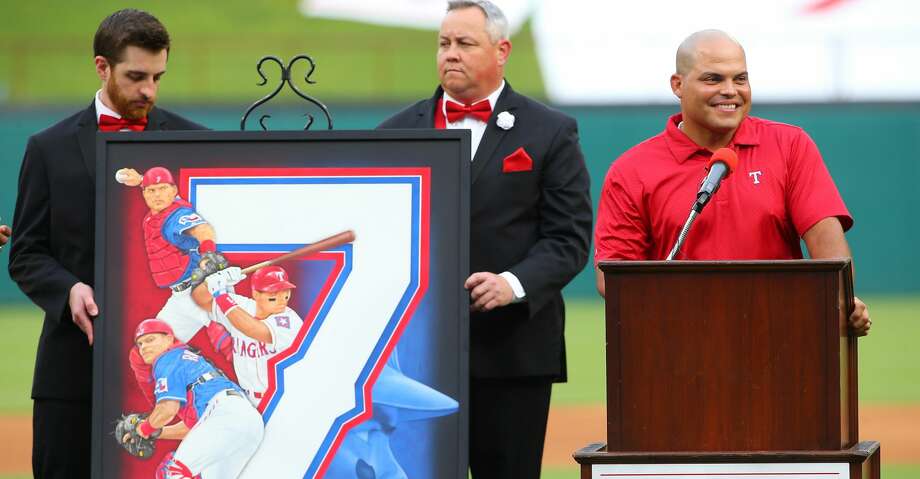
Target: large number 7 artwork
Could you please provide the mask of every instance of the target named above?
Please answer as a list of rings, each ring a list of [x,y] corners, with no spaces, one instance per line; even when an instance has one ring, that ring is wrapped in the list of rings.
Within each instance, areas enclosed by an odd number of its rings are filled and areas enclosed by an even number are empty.
[[[101,307],[95,353],[93,474],[95,478],[393,478],[466,477],[467,304],[461,284],[467,273],[468,203],[468,134],[452,132],[235,133],[196,132],[100,136],[97,178],[97,290]]]

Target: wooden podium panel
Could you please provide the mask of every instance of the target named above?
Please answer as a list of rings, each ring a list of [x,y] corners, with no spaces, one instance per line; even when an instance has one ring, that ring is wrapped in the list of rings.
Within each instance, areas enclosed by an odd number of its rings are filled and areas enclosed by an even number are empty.
[[[852,307],[853,292],[849,260],[821,261],[681,262],[603,262],[600,266],[606,277],[608,451],[771,451],[838,450],[852,448],[858,442],[857,411],[856,339],[847,333],[847,316]]]

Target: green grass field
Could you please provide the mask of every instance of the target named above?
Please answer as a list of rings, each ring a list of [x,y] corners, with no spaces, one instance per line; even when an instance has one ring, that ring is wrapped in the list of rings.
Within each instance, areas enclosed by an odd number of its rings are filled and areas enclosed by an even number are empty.
[[[885,403],[920,402],[920,362],[920,352],[915,343],[920,336],[920,296],[876,296],[863,298],[867,302],[874,323],[871,336],[859,340],[859,397],[862,402]],[[567,305],[566,343],[568,354],[569,382],[557,386],[553,393],[553,405],[600,403],[605,399],[604,340],[603,307],[600,301],[569,301]]]
[[[920,297],[878,296],[864,298],[869,305],[875,325],[871,336],[860,340],[860,397],[863,402],[884,403],[920,403],[920,385],[916,380],[920,375],[920,351],[911,345],[920,335],[920,323],[917,319],[920,308]],[[575,404],[596,404],[604,401],[605,390],[603,309],[599,300],[577,300],[568,302],[567,342],[570,381],[554,388],[553,406]],[[31,306],[8,306],[0,308],[0,317],[5,333],[0,340],[0,414],[28,414],[31,406],[29,393],[36,343],[41,322],[39,311]],[[920,476],[920,466],[894,466],[884,465],[883,472],[885,479],[914,479]],[[547,469],[542,476],[546,479],[577,478],[577,466],[572,467]],[[18,479],[25,476],[0,476],[0,479]]]
[[[437,83],[435,63],[437,40],[435,31],[371,26],[363,23],[307,18],[297,10],[297,0],[228,0],[220,2],[195,2],[168,0],[140,5],[163,21],[172,36],[172,50],[160,97],[164,104],[229,102],[247,104],[268,93],[279,77],[277,67],[265,67],[271,86],[257,87],[256,61],[267,54],[287,59],[301,53],[311,54],[318,64],[313,78],[318,84],[305,89],[325,101],[404,101],[430,95]],[[90,2],[4,2],[0,19],[0,104],[88,103],[87,92],[95,91],[99,83],[94,74],[92,60],[92,37],[100,21],[112,11],[129,6],[123,2],[109,0]],[[531,33],[526,28],[512,38],[514,49],[507,73],[518,91],[541,97],[543,89]],[[300,78],[307,70],[302,66],[295,70],[295,79]],[[292,92],[280,98],[296,101]]]
[[[0,321],[6,334],[0,335],[0,396],[0,414],[25,414],[31,411],[30,389],[38,337],[42,323],[42,316],[40,310],[33,306],[2,306],[0,310]]]

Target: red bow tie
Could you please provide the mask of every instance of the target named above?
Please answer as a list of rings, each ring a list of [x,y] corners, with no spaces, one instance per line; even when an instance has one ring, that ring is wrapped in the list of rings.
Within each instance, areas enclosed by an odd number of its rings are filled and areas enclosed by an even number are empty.
[[[104,114],[100,114],[98,125],[99,131],[108,132],[116,132],[125,129],[133,131],[144,131],[148,121],[146,117],[139,119],[134,119],[118,118]]]
[[[483,122],[487,122],[492,113],[492,109],[488,100],[483,100],[470,106],[457,103],[450,101],[446,101],[446,113],[448,122],[453,123],[460,120],[466,116],[471,115],[477,118]]]

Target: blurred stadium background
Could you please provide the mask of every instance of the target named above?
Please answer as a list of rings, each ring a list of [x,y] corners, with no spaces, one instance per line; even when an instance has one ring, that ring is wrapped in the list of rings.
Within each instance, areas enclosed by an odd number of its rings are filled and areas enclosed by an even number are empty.
[[[498,0],[512,21],[514,50],[507,74],[515,89],[552,103],[578,119],[596,200],[608,164],[627,148],[661,130],[667,116],[678,110],[667,85],[674,48],[687,33],[714,25],[737,35],[748,48],[754,99],[753,115],[800,125],[814,137],[857,224],[847,235],[857,261],[857,291],[869,304],[876,326],[871,337],[860,341],[860,397],[865,408],[892,407],[899,411],[920,411],[920,356],[914,343],[920,336],[920,254],[914,246],[919,236],[917,185],[920,174],[920,86],[916,59],[920,54],[920,7],[903,0],[782,0],[774,2],[737,1],[731,13],[739,19],[708,23],[705,1],[685,13],[672,1],[645,2],[640,6],[622,6],[621,2]],[[236,130],[247,106],[268,92],[280,76],[275,67],[268,65],[269,86],[257,87],[256,61],[269,53],[285,59],[304,52],[316,59],[315,85],[303,89],[328,104],[337,129],[368,129],[413,100],[431,95],[437,81],[435,69],[436,27],[445,3],[440,0],[227,0],[220,2],[159,1],[130,4],[112,1],[78,2],[0,0],[0,182],[0,219],[11,222],[19,167],[28,136],[87,106],[99,85],[93,70],[91,38],[100,20],[116,9],[130,6],[149,10],[163,21],[173,37],[168,73],[163,79],[158,103],[217,130]],[[571,382],[554,390],[554,412],[603,404],[603,311],[587,270],[566,291],[571,311],[568,322]],[[30,413],[29,386],[41,316],[4,273],[0,277],[0,418],[27,420]],[[920,478],[920,423],[914,422],[911,433],[892,440],[914,454],[884,464],[885,478]],[[249,129],[257,129],[257,115],[270,112],[272,129],[298,129],[305,109],[289,91],[250,118]],[[0,479],[28,477],[28,456],[0,468]],[[576,467],[557,462],[547,464],[546,478],[576,477]],[[8,440],[28,455],[27,437],[13,437]],[[658,27],[655,11],[673,12]],[[0,253],[0,265],[5,271],[8,256]]]

